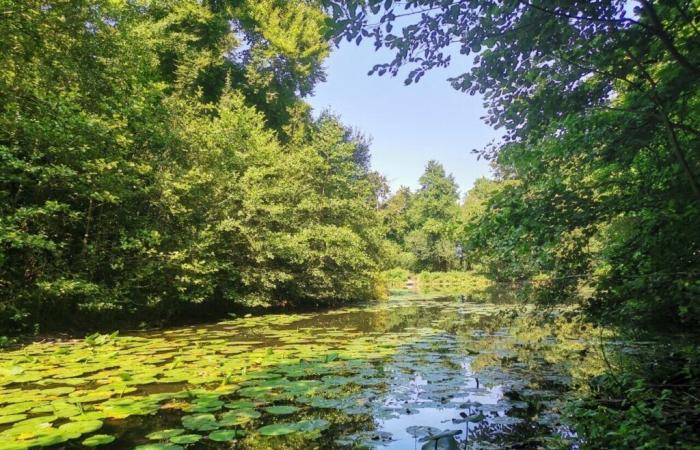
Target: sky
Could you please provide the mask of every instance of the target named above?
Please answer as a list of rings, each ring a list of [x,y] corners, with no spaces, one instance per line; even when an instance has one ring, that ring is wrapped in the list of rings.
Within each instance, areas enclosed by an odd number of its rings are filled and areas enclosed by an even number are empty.
[[[313,96],[308,99],[316,113],[328,109],[340,116],[343,123],[356,128],[371,139],[372,167],[386,176],[394,192],[401,184],[415,189],[428,161],[432,159],[439,161],[447,171],[453,174],[463,194],[469,189],[477,178],[490,175],[489,165],[484,160],[478,161],[471,149],[482,148],[500,134],[485,124],[480,118],[485,112],[481,97],[468,95],[453,89],[446,78],[468,70],[466,58],[453,58],[452,66],[446,69],[435,69],[424,76],[419,83],[405,87],[401,73],[398,77],[367,75],[373,64],[388,60],[388,53],[376,53],[371,42],[365,39],[359,47],[352,43],[343,42],[325,62],[327,81],[318,85]]]

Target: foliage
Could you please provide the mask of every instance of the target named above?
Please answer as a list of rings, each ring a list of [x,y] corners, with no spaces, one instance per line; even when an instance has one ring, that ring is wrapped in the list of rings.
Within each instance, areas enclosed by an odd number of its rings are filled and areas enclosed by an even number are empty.
[[[279,302],[299,300],[325,304],[367,298],[374,294],[375,276],[382,251],[382,231],[374,205],[375,193],[364,159],[364,145],[332,117],[326,115],[310,126],[311,130],[306,141],[271,159],[269,164],[249,170],[241,181],[245,199],[242,211],[241,232],[255,248],[240,269],[243,283],[253,287],[252,296],[259,298],[262,293]]]
[[[684,333],[684,338],[697,342],[700,289],[700,114],[700,33],[697,20],[698,2],[694,0],[667,1],[493,0],[440,1],[436,0],[395,1],[329,0],[325,2],[334,16],[337,39],[373,39],[377,48],[386,47],[394,52],[393,60],[374,66],[372,73],[397,75],[402,67],[410,66],[405,83],[417,82],[429,69],[447,66],[457,52],[472,59],[471,69],[450,79],[456,90],[485,96],[487,123],[504,130],[503,139],[479,153],[492,161],[501,180],[509,181],[488,196],[487,211],[466,227],[470,247],[494,279],[528,282],[540,301],[549,304],[582,300],[586,312],[595,322],[613,325],[624,335],[653,336],[660,332]],[[686,442],[692,447],[698,440],[686,425],[698,419],[698,408],[680,407],[689,416],[679,419],[673,412],[674,401],[656,379],[664,368],[653,364],[641,371],[623,367],[623,393],[635,407],[610,408],[605,398],[592,397],[577,411],[579,430],[592,448],[683,448]],[[694,395],[687,383],[674,396]],[[610,382],[604,382],[603,391],[615,391]],[[674,370],[683,371],[683,364],[670,364]]]
[[[631,12],[623,0],[600,2],[565,1],[503,2],[483,0],[452,2],[421,0],[403,3],[390,0],[385,2],[328,1],[336,21],[338,37],[351,39],[374,38],[376,45],[394,50],[394,60],[374,67],[373,72],[397,74],[402,65],[413,66],[405,82],[417,82],[427,69],[449,65],[452,44],[464,55],[475,54],[471,70],[452,79],[454,87],[466,92],[484,94],[488,108],[487,123],[506,129],[503,141],[482,153],[493,160],[501,177],[519,181],[493,197],[492,213],[486,216],[476,242],[485,252],[497,255],[493,263],[506,265],[506,276],[526,279],[543,273],[550,281],[541,283],[541,297],[552,301],[570,298],[582,282],[595,286],[592,304],[597,318],[628,324],[631,319],[648,330],[662,311],[665,325],[695,328],[698,269],[698,228],[691,225],[699,219],[700,207],[697,98],[700,81],[700,63],[696,59],[700,42],[692,1],[654,3],[640,0]],[[398,22],[403,33],[391,34]]]
[[[696,448],[700,443],[700,437],[695,429],[694,419],[698,413],[697,397],[699,390],[697,383],[697,375],[700,368],[696,348],[674,340],[658,342],[658,347],[644,348],[634,358],[624,357],[606,373],[592,378],[589,382],[590,395],[572,402],[567,408],[570,419],[588,440],[587,447],[598,449],[627,447],[636,448],[672,448],[685,449]]]
[[[382,272],[382,280],[391,288],[404,288],[407,282],[411,276],[411,271],[399,267],[397,268],[390,269]]]
[[[308,106],[301,100],[323,76],[321,61],[328,51],[323,10],[311,2],[202,2],[191,0],[129,2],[94,0],[83,2],[4,2],[0,27],[3,37],[0,60],[0,205],[0,329],[3,335],[51,328],[116,326],[120,320],[149,322],[216,313],[241,305],[345,301],[372,295],[380,249],[375,193],[367,165],[367,145],[331,118],[311,119]]]
[[[420,289],[426,289],[444,287],[458,287],[462,289],[464,293],[468,293],[481,291],[493,285],[488,278],[473,272],[463,271],[433,272],[424,272],[417,273],[417,284]]]
[[[443,271],[458,267],[459,263],[455,254],[457,230],[459,226],[458,217],[458,188],[453,176],[446,173],[442,165],[435,161],[429,161],[423,174],[419,180],[420,186],[414,194],[407,187],[402,187],[381,205],[381,215],[384,222],[388,244],[388,267],[400,267],[415,271],[428,270]]]

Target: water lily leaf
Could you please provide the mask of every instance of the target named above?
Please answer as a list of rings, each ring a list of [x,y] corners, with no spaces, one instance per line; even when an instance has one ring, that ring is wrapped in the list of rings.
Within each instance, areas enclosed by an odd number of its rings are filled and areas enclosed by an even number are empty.
[[[464,413],[460,413],[461,418],[457,419],[452,419],[453,424],[454,423],[463,423],[467,422],[472,423],[477,423],[482,422],[485,418],[484,414],[480,413],[476,414],[468,415]]]
[[[70,421],[81,421],[96,420],[100,420],[105,418],[105,414],[100,411],[90,411],[88,412],[84,412],[80,414],[70,417]]]
[[[420,438],[431,435],[435,435],[441,432],[441,430],[437,428],[428,426],[411,426],[406,428],[406,432],[410,435],[415,438]]]
[[[146,434],[146,438],[153,440],[162,440],[169,439],[172,437],[177,436],[183,434],[186,430],[178,428],[179,429],[166,429],[158,431],[153,432],[147,435]]]
[[[189,406],[185,408],[186,411],[191,412],[203,413],[208,412],[212,412],[220,410],[224,403],[223,401],[217,400],[208,400],[198,400],[193,403]]]
[[[455,435],[463,433],[461,430],[448,430],[435,434],[431,434],[418,440],[421,442],[442,440],[441,439],[449,437],[453,437]]]
[[[99,430],[102,426],[103,422],[99,420],[85,420],[87,421],[70,422],[63,424],[58,427],[58,430],[73,439],[77,438],[83,434],[91,433],[91,432]]]
[[[506,425],[506,426],[520,423],[524,420],[516,417],[506,416],[500,416],[492,419],[490,419],[490,423],[500,425]]]
[[[203,436],[196,434],[183,434],[181,435],[174,436],[170,438],[170,442],[176,444],[191,444],[199,441]]]
[[[5,424],[13,423],[16,422],[21,421],[27,418],[27,414],[11,414],[13,415],[0,416],[0,425]]]
[[[34,402],[29,401],[27,402],[17,403],[7,406],[0,408],[0,416],[12,415],[19,414],[23,413],[29,410],[36,405]]]
[[[212,414],[198,414],[194,415],[188,415],[182,417],[182,423],[185,428],[198,431],[211,431],[220,428],[219,424],[216,421],[216,417]]]
[[[225,404],[224,407],[230,409],[252,409],[255,407],[255,403],[251,401],[245,400],[237,400],[239,401],[230,402]]]
[[[230,441],[238,437],[245,437],[245,432],[238,430],[218,430],[210,433],[208,436],[209,439],[218,442],[223,442]]]
[[[285,415],[292,414],[298,411],[299,408],[289,405],[274,405],[276,406],[271,406],[263,409],[268,413],[274,415]]]
[[[295,427],[301,432],[314,432],[326,430],[330,427],[330,422],[326,420],[322,419],[310,419],[301,421],[295,424]]]
[[[220,424],[223,426],[228,426],[241,425],[249,422],[260,417],[262,415],[259,411],[245,409],[235,410],[229,411],[221,415]]]
[[[446,436],[436,440],[430,440],[421,446],[421,450],[459,450],[459,445],[453,436]]]
[[[92,390],[94,391],[84,391],[76,391],[69,394],[69,398],[76,403],[91,403],[96,402],[103,401],[115,395],[116,392],[104,390],[104,391]]]
[[[279,436],[297,432],[298,428],[292,423],[278,423],[274,424],[268,425],[262,427],[257,430],[258,433],[265,436]]]
[[[99,435],[94,435],[83,440],[82,444],[89,447],[97,446],[111,443],[116,439],[115,436],[103,434],[97,434]]]
[[[174,444],[151,443],[147,444],[140,445],[134,448],[134,450],[183,450],[182,446]]]

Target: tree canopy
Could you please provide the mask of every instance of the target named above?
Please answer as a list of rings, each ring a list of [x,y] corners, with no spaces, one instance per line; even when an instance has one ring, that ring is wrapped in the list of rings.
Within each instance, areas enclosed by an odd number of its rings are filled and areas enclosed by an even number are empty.
[[[700,215],[700,125],[697,108],[700,73],[700,35],[697,28],[697,3],[692,1],[577,1],[469,0],[449,2],[428,0],[404,1],[328,1],[336,21],[338,38],[351,40],[372,39],[376,46],[394,50],[393,60],[375,65],[371,73],[396,75],[403,66],[410,68],[405,83],[417,82],[428,69],[449,65],[457,51],[472,62],[470,70],[449,80],[457,90],[483,95],[488,109],[487,122],[505,131],[502,141],[480,152],[494,162],[500,177],[519,181],[494,196],[475,243],[490,260],[493,274],[514,279],[538,279],[543,300],[568,299],[584,283],[596,288],[588,303],[600,319],[623,323],[636,320],[643,329],[666,327],[696,328],[699,271]]]
[[[456,256],[457,237],[459,225],[459,198],[458,187],[452,175],[446,173],[444,167],[436,161],[432,160],[427,163],[424,173],[419,180],[419,186],[416,192],[411,192],[409,188],[402,187],[382,204],[380,211],[385,226],[389,249],[388,265],[418,271],[447,271],[458,267],[459,262]]]
[[[0,304],[0,327],[3,333],[51,328],[101,326],[119,320],[148,322],[210,314],[244,305],[320,304],[372,296],[381,244],[374,185],[367,163],[367,144],[330,116],[314,119],[303,99],[323,77],[321,62],[328,52],[325,12],[314,2],[124,1],[94,0],[83,2],[4,2],[2,10],[0,72],[0,282],[4,298]]]

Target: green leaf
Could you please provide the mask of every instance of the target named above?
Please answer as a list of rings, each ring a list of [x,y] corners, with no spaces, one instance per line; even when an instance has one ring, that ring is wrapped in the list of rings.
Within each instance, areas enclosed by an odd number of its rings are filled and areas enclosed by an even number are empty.
[[[89,437],[82,441],[82,444],[89,447],[93,446],[97,446],[112,443],[117,437],[110,435],[103,434],[93,435],[93,436]]]
[[[230,441],[236,438],[245,436],[245,432],[240,430],[218,430],[210,433],[208,436],[209,439],[214,441],[221,442]]]
[[[191,444],[199,441],[203,436],[196,434],[183,434],[181,435],[174,436],[170,438],[170,442],[177,444]]]
[[[279,436],[297,432],[299,431],[295,424],[291,423],[277,423],[275,424],[267,425],[262,427],[257,430],[258,433],[265,436]]]
[[[162,440],[169,439],[172,437],[180,435],[186,431],[183,429],[166,429],[164,430],[156,431],[146,435],[147,438],[153,440]]]
[[[297,412],[299,408],[289,405],[277,405],[264,408],[264,411],[270,414],[275,415],[288,415]]]

